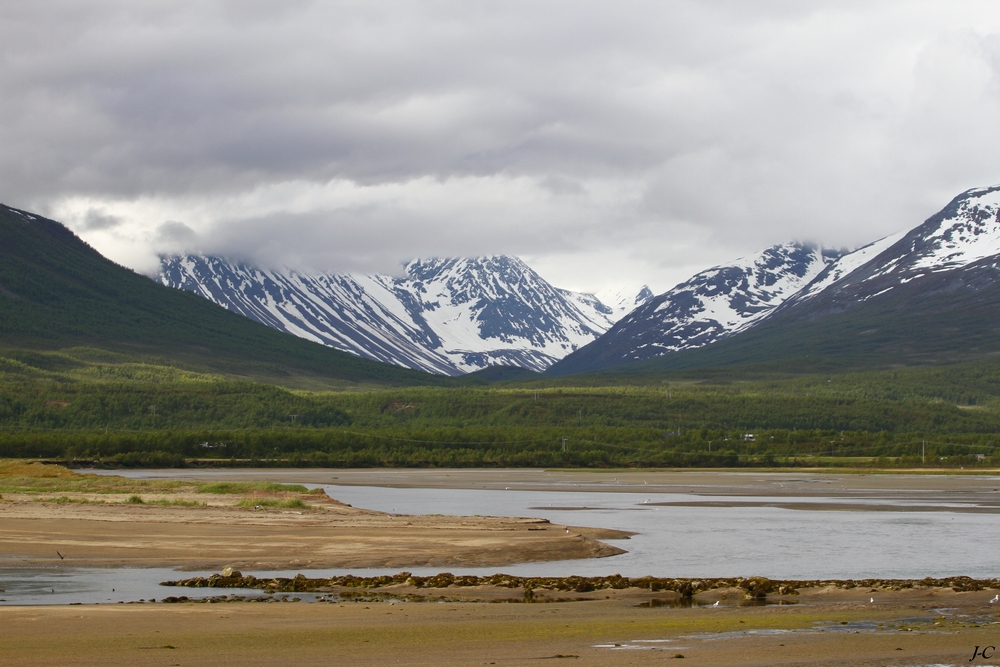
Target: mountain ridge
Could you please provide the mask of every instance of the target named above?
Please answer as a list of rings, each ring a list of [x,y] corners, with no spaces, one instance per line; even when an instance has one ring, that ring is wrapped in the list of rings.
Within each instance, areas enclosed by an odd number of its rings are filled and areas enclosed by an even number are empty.
[[[209,255],[162,256],[157,280],[166,286],[192,291],[268,326],[364,357],[439,374],[459,375],[493,366],[516,366],[539,372],[573,350],[597,338],[612,325],[615,309],[602,303],[595,296],[554,287],[518,258],[500,255],[465,258],[438,258],[414,260],[406,265],[404,277],[327,274],[310,275],[292,270],[269,271]],[[645,298],[641,289],[633,300]]]

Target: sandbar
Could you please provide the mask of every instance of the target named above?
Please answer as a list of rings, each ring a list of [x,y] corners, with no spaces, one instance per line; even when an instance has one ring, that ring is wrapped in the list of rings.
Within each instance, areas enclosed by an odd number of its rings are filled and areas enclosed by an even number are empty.
[[[213,506],[181,507],[111,503],[77,504],[14,500],[0,503],[0,553],[4,554],[4,566],[122,567],[170,567],[193,570],[220,569],[226,566],[259,570],[303,568],[324,568],[501,566],[514,563],[601,557],[624,552],[599,540],[628,537],[621,531],[567,527],[528,517],[411,516],[370,511],[333,502],[306,510],[263,509],[259,510]]]

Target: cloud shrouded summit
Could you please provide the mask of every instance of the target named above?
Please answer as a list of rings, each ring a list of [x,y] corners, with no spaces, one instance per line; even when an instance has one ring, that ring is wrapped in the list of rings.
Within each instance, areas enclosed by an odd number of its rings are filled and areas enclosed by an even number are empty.
[[[705,267],[791,239],[853,247],[920,222],[956,191],[1000,180],[1000,85],[1000,9],[995,3],[719,2],[628,3],[300,2],[139,3],[96,1],[8,3],[0,10],[0,143],[0,200],[65,220],[102,252],[141,271],[154,269],[156,252],[207,252],[267,266],[326,271],[395,272],[411,257],[522,255],[550,281],[576,289],[594,290],[616,282],[649,282],[658,293]]]

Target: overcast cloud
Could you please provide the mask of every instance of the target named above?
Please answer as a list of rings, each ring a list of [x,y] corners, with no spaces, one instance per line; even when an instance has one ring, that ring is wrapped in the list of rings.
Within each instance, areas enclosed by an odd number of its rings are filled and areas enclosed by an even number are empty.
[[[661,292],[696,271],[792,238],[848,248],[917,224],[965,189],[1000,182],[1000,2],[980,2],[493,2],[270,2],[71,1],[2,4],[0,20],[0,201],[58,218],[115,261],[150,272],[157,252],[214,252],[272,267],[398,273],[401,262],[414,257],[507,253],[520,255],[558,286],[592,291],[612,283],[646,282]]]

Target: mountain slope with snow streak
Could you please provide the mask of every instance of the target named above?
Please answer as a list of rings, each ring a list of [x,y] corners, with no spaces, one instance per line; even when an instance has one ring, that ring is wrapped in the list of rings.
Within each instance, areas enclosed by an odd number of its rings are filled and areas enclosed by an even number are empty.
[[[714,267],[698,274],[667,292],[649,300],[619,321],[602,337],[559,362],[551,371],[556,374],[569,374],[647,359],[669,353],[703,346],[751,327],[816,278],[831,260],[818,248],[798,243],[787,243],[771,247],[756,255],[740,259],[728,265]]]
[[[418,260],[406,265],[404,277],[345,275],[308,275],[292,271],[267,271],[215,257],[191,256],[162,257],[158,280],[168,286],[193,291],[233,311],[277,329],[367,358],[435,373],[457,375],[492,366],[513,366],[542,371],[560,358],[596,338],[613,324],[613,310],[591,295],[556,289],[517,258],[502,256],[453,259]]]
[[[314,277],[294,272],[267,271],[239,263],[231,263],[219,257],[187,256],[162,258],[158,280],[165,285],[194,292],[230,310],[278,330],[370,359],[436,373],[454,374],[453,365],[446,359],[430,351],[441,344],[436,335],[400,303],[392,278],[381,276],[322,275]]]

